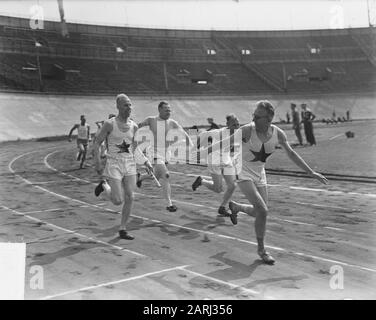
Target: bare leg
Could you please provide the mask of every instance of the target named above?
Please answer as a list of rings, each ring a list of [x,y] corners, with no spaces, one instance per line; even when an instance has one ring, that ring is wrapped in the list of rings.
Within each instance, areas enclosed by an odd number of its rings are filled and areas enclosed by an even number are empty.
[[[107,178],[108,184],[110,188],[109,189],[105,188],[104,189],[104,193],[114,205],[121,205],[124,201],[124,196],[123,185],[121,180],[111,178]]]
[[[169,180],[169,175],[168,170],[165,164],[155,164],[154,167],[155,174],[156,178],[160,181],[162,188],[163,197],[166,199],[168,207],[172,206],[171,193],[171,188]]]
[[[78,143],[78,153],[76,159],[78,161],[80,161],[84,150],[84,147],[81,142],[79,145]]]
[[[211,173],[212,181],[202,179],[201,184],[208,188],[210,190],[214,192],[219,193],[223,191],[222,184],[222,175]]]
[[[226,207],[228,203],[232,196],[232,195],[236,188],[235,179],[236,178],[232,175],[223,175],[223,177],[226,183],[227,187],[225,193],[224,191],[223,200],[220,206]]]
[[[80,166],[80,168],[83,168],[84,162],[86,160],[87,146],[83,146],[84,150],[83,148],[82,154]]]
[[[261,194],[252,181],[242,181],[238,183],[238,184],[243,194],[247,197],[248,201],[252,204],[252,206],[246,205],[241,205],[241,208],[245,209],[244,212],[256,218],[255,223],[255,229],[257,238],[264,238],[265,232],[266,220],[268,209],[266,204]]]
[[[120,230],[126,230],[126,224],[132,211],[134,199],[134,194],[133,194],[135,187],[136,182],[136,178],[137,177],[134,175],[124,177],[122,182],[123,186],[124,197],[124,201],[122,209],[122,214]]]

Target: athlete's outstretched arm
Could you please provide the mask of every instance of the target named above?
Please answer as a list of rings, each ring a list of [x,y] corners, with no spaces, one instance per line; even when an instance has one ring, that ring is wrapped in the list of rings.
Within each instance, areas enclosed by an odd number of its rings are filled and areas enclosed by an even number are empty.
[[[174,125],[174,129],[176,129],[183,133],[185,135],[186,139],[188,139],[190,147],[192,148],[194,145],[194,144],[190,137],[184,129],[177,121],[173,120]]]
[[[277,128],[278,132],[278,139],[279,143],[284,149],[290,159],[298,166],[307,173],[319,181],[324,184],[328,184],[328,180],[322,175],[321,174],[314,171],[291,147],[287,140],[286,134],[281,130],[282,129]]]

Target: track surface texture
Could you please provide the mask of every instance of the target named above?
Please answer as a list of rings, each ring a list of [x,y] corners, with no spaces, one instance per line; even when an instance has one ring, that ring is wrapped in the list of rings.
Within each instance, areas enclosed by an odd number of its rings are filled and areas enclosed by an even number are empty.
[[[81,171],[75,157],[75,144],[64,141],[45,142],[31,141],[9,142],[0,145],[0,172],[2,179],[0,187],[0,242],[27,242],[25,299],[375,299],[376,275],[376,208],[375,178],[371,183],[352,181],[350,176],[376,177],[375,135],[376,127],[375,122],[369,121],[319,127],[316,131],[318,146],[296,148],[306,161],[317,171],[343,177],[324,186],[304,175],[294,175],[293,171],[299,171],[280,149],[273,155],[267,167],[283,174],[268,174],[270,213],[268,217],[266,241],[267,249],[277,261],[274,266],[263,265],[256,252],[256,248],[253,218],[240,214],[238,226],[232,225],[229,219],[216,216],[220,197],[201,186],[196,192],[192,192],[191,185],[196,175],[208,175],[206,168],[184,164],[170,165],[173,198],[179,209],[173,213],[167,212],[159,190],[152,181],[145,181],[141,189],[137,189],[133,213],[129,221],[129,229],[135,237],[134,241],[121,240],[117,233],[120,221],[119,208],[94,196],[93,191],[99,179],[93,169],[91,159]],[[43,288],[34,289],[30,286],[32,266],[42,266],[44,277]],[[343,289],[333,286],[339,269],[343,274]],[[234,200],[246,202],[238,190],[234,193]],[[355,138],[347,139],[343,133],[349,130],[355,132]],[[290,141],[295,141],[290,129],[287,133]]]

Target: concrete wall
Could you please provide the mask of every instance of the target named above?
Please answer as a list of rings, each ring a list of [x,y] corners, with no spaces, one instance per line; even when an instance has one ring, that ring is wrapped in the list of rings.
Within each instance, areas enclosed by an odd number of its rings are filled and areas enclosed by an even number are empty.
[[[75,96],[9,93],[0,93],[0,141],[5,141],[21,139],[27,139],[68,134],[73,124],[78,123],[80,114],[85,114],[93,132],[97,131],[95,121],[106,119],[109,113],[116,113],[114,97],[98,96]],[[157,114],[157,106],[160,100],[168,100],[173,108],[173,118],[180,122],[183,126],[206,125],[206,117],[213,117],[218,124],[224,124],[226,114],[233,112],[239,116],[241,123],[248,122],[253,111],[255,102],[264,97],[249,98],[243,97],[147,97],[130,96],[134,106],[133,119],[138,122],[148,116]],[[274,120],[285,119],[286,112],[290,110],[290,103],[294,102],[298,104],[305,102],[319,118],[330,118],[335,108],[337,116],[344,116],[346,110],[350,110],[353,119],[367,118],[376,118],[376,98],[374,94],[365,95],[314,96],[310,97],[295,96],[267,97],[276,106],[276,116]]]

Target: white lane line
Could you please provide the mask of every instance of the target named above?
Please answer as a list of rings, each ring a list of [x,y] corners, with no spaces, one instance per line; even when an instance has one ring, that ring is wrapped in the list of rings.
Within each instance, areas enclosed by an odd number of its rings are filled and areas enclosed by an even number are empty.
[[[53,295],[45,296],[39,300],[47,300],[68,295],[77,294],[75,293],[91,290],[95,290],[99,288],[104,287],[141,279],[162,273],[165,273],[173,271],[180,270],[191,274],[197,277],[202,278],[209,280],[213,282],[219,283],[232,289],[241,291],[250,294],[260,296],[261,292],[251,289],[235,284],[221,280],[217,278],[212,277],[187,269],[191,265],[185,265],[152,272],[151,272],[137,276],[123,279],[115,281],[108,282],[97,285],[89,286],[74,290],[72,290]],[[275,298],[270,296],[265,296],[262,298],[271,299]]]
[[[315,188],[297,187],[289,186],[290,189],[297,190],[313,192],[322,192],[334,194],[341,194],[350,195],[348,194],[355,195],[371,197],[376,197],[376,194],[366,193],[347,192],[341,191],[337,191],[322,189]]]
[[[338,228],[325,226],[323,228],[332,230],[341,231],[346,231],[346,230]]]
[[[216,278],[211,277],[188,269],[184,268],[185,271],[199,277],[210,280],[211,281],[219,283],[223,285],[229,286],[232,289],[237,289],[243,291],[247,293],[250,293],[254,295],[260,295],[260,292],[255,290],[246,288],[242,286],[237,285],[232,283],[223,281]],[[263,298],[270,299],[274,299],[274,298],[270,296],[266,296]]]
[[[295,221],[293,220],[283,219],[275,218],[275,219],[287,222],[294,224],[302,225],[313,226],[317,226],[317,225],[309,223]]]
[[[340,261],[324,258],[312,255],[308,255],[303,253],[295,252],[293,253],[300,256],[309,257],[318,260],[320,260],[336,264],[344,265],[345,266],[359,268],[365,271],[376,272],[376,269],[370,268],[365,267],[351,264],[342,262]]]
[[[6,208],[11,211],[23,216],[31,220],[37,221],[50,226],[59,230],[67,232],[74,232],[73,234],[77,235],[77,236],[85,238],[95,242],[100,243],[113,248],[126,252],[142,257],[148,257],[137,252],[123,248],[124,247],[117,246],[104,241],[99,240],[95,238],[84,235],[65,228],[63,228],[54,224],[46,222],[36,218],[30,216],[9,208],[5,206],[1,206]],[[8,165],[9,171],[13,173],[17,177],[24,181],[28,184],[31,184],[30,181],[15,173],[11,165],[22,156],[37,152],[39,151],[35,151],[33,152],[29,152],[14,158]],[[58,195],[46,189],[39,186],[33,186],[45,192],[56,195],[59,197],[77,202],[86,205],[87,203],[67,197],[62,195]],[[92,205],[92,206],[99,207],[99,206]]]
[[[352,192],[338,191],[322,189],[315,188],[299,187],[283,185],[275,184],[268,184],[269,187],[284,188],[284,190],[287,186],[289,189],[295,190],[299,190],[313,192],[321,192],[335,194],[355,195],[371,197],[376,197],[376,194],[368,193],[360,193]],[[172,171],[168,171],[171,173],[178,175],[183,175],[191,177],[196,177],[200,174],[189,174],[180,172]],[[202,175],[200,176],[206,179],[211,179],[211,177]]]
[[[23,212],[19,211],[20,213],[25,214],[29,214],[40,213],[49,212],[60,211],[68,209],[66,208],[56,208],[52,209],[48,209],[42,210],[31,211]]]
[[[31,182],[31,184],[36,185],[42,185],[49,184],[54,183],[52,184],[61,183],[61,180],[60,182],[58,181],[44,181],[42,182]],[[71,179],[73,180],[77,180],[76,177],[75,179]],[[68,179],[67,182],[69,181]]]
[[[46,209],[42,210],[28,211],[25,212],[19,211],[20,213],[25,214],[43,213],[47,212],[64,211],[70,208],[54,208],[52,209]],[[90,206],[88,205],[79,205],[75,207],[85,208]],[[99,205],[105,205],[102,203],[100,204],[96,204]],[[75,206],[70,206],[73,207]]]
[[[352,233],[353,232],[342,228],[333,227],[325,226],[302,222],[291,220],[286,219],[282,219],[274,217],[274,219],[291,223],[293,224],[304,225],[318,227],[332,230],[344,232],[348,232]]]
[[[196,177],[200,175],[202,178],[209,179],[213,179],[209,176],[206,176],[198,174],[189,174],[181,172],[171,171],[169,169],[169,172],[177,175],[182,175],[192,177]]]
[[[341,207],[335,206],[331,206],[318,204],[312,203],[301,202],[297,201],[296,204],[305,205],[316,207],[330,209],[336,209],[346,211],[357,212],[361,211],[358,209],[353,209]]]
[[[117,249],[126,252],[142,257],[148,257],[144,255],[134,251],[123,248],[119,246],[114,245],[104,241],[102,241],[92,237],[84,235],[75,231],[64,228],[48,222],[46,222],[40,219],[22,213],[3,205],[0,202],[0,206],[4,208],[17,215],[23,216],[24,217],[30,220],[41,223],[44,225],[49,226],[58,230],[64,231],[65,233],[69,233],[92,241],[98,243]]]
[[[79,292],[98,289],[99,288],[114,285],[131,281],[137,280],[158,274],[178,270],[185,270],[183,269],[190,266],[188,265],[182,265],[184,266],[179,266],[175,267],[147,273],[141,275],[114,281],[103,283],[97,285],[89,286],[74,290],[66,291],[58,294],[46,296],[42,298],[39,299],[41,300],[46,300],[64,296],[66,295],[75,294]]]
[[[46,242],[50,242],[52,240],[57,240],[59,238],[63,237],[67,235],[72,234],[72,232],[66,232],[64,233],[51,236],[48,236],[40,238],[36,238],[26,241],[26,244],[42,243],[48,241]]]
[[[362,193],[350,192],[347,194],[354,195],[359,195],[363,196],[376,197],[376,194],[366,193]]]
[[[330,138],[329,140],[332,140],[337,139],[335,138],[345,135],[343,133],[336,135]]]
[[[327,262],[334,262],[338,264],[366,271],[376,272],[376,269],[369,268],[358,265],[351,264],[344,262],[333,260],[312,255],[303,253],[298,253],[282,248],[271,246],[265,246],[268,248],[289,253],[291,254],[295,254],[306,257]],[[249,241],[234,237],[226,236],[216,233],[188,227],[168,223],[140,216],[132,215],[132,216],[147,220],[150,220],[159,223],[193,231],[201,233],[213,235],[218,237],[222,237],[230,239],[241,242],[243,242],[257,246],[257,243]],[[57,194],[56,195],[66,198],[69,198],[69,197]],[[47,159],[50,154],[44,158],[47,164]],[[54,193],[46,189],[44,189],[48,192],[54,194]],[[58,170],[54,168],[54,171],[59,172]],[[79,201],[71,198],[74,201]],[[190,203],[189,203],[189,205],[195,205]],[[108,211],[114,211],[109,209],[108,209]],[[142,196],[148,196],[147,194]],[[48,166],[52,168],[49,164]],[[91,206],[98,207],[93,205]],[[90,205],[89,203],[86,204]],[[35,187],[38,188],[38,186]]]

